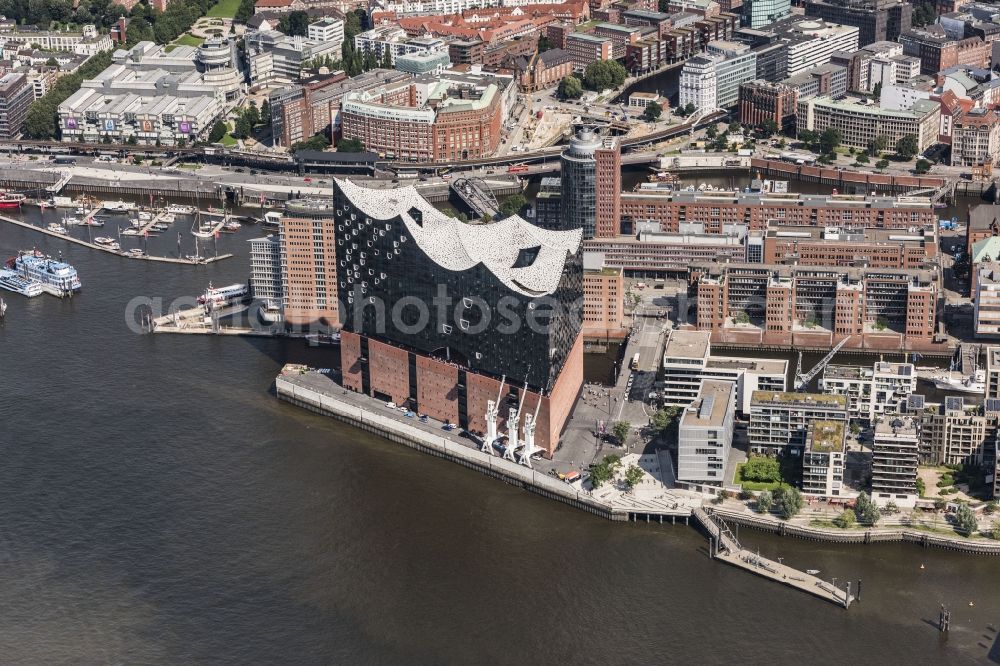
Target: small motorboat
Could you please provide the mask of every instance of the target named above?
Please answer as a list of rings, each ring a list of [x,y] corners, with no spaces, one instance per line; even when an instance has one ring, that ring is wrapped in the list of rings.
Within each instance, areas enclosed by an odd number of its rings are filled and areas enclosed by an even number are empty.
[[[49,232],[60,234],[67,234],[67,229],[63,225],[56,223],[49,223],[46,228]]]
[[[137,236],[141,233],[139,229],[134,227],[132,228],[128,228],[121,231],[121,235],[132,236]]]
[[[817,569],[808,569],[807,568],[806,573],[810,575],[818,575],[821,571]]]

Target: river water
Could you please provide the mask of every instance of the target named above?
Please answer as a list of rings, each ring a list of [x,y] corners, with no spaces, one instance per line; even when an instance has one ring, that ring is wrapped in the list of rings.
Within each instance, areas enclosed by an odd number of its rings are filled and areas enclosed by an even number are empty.
[[[246,278],[248,230],[220,241],[219,250],[238,257],[200,268],[124,260],[0,223],[0,257],[31,246],[62,255],[80,271],[85,290],[71,300],[3,294],[11,308],[0,330],[0,454],[0,660],[7,664],[104,663],[533,663],[561,661],[616,663],[981,663],[998,655],[1000,561],[899,545],[840,548],[744,532],[741,537],[764,553],[841,580],[863,579],[863,600],[847,611],[707,559],[702,536],[690,527],[613,524],[281,403],[272,396],[272,379],[286,360],[328,366],[329,351],[306,348],[301,341],[137,334],[126,324],[125,309],[134,296],[171,300]],[[952,630],[945,638],[931,624],[941,602],[953,607]]]

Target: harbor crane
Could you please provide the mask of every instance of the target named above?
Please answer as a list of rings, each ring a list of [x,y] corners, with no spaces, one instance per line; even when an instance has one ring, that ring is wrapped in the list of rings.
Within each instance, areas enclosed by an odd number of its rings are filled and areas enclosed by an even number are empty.
[[[521,392],[519,403],[516,408],[512,407],[509,410],[509,415],[507,424],[508,440],[507,447],[502,457],[516,463],[515,451],[520,445],[518,432],[520,417],[521,416],[528,385],[526,375],[524,386]]]
[[[795,391],[804,391],[806,387],[829,363],[840,349],[850,340],[851,336],[847,336],[835,345],[812,369],[805,373],[802,370],[802,351],[799,352],[795,375],[795,383],[794,387]]]
[[[501,380],[501,384],[496,401],[488,400],[487,405],[486,420],[487,432],[481,447],[481,451],[490,455],[494,455],[493,448],[493,444],[498,435],[497,428],[498,408],[505,385],[506,376],[504,375]]]

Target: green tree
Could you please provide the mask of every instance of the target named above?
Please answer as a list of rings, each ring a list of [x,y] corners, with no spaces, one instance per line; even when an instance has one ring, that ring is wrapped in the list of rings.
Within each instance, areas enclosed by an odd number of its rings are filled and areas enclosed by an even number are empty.
[[[650,122],[654,122],[660,118],[662,114],[662,109],[661,105],[654,101],[649,103],[648,103],[644,110],[643,115],[644,119]]]
[[[955,523],[957,531],[966,536],[971,536],[978,530],[978,522],[974,513],[968,504],[963,503],[959,505],[955,515]]]
[[[227,125],[220,120],[217,120],[213,125],[210,131],[208,138],[209,143],[219,143],[227,133]]]
[[[990,531],[990,535],[992,539],[996,540],[1000,540],[1000,520],[994,520],[991,525]]]
[[[249,137],[252,131],[252,126],[245,115],[241,115],[236,121],[233,136],[238,139],[245,139]]]
[[[873,89],[872,96],[875,100],[879,100],[881,96],[881,93],[883,85],[881,81],[876,83]]]
[[[780,127],[778,126],[777,122],[770,118],[769,118],[763,122],[760,127],[760,132],[763,138],[769,138],[776,134],[780,131]]]
[[[837,147],[841,144],[842,138],[841,132],[835,128],[832,127],[825,130],[819,135],[818,139],[820,151],[825,154],[833,153]]]
[[[900,138],[897,142],[895,148],[896,153],[903,161],[911,159],[919,152],[919,147],[916,135],[909,134]]]
[[[590,480],[594,488],[598,488],[604,483],[609,481],[613,478],[615,473],[621,467],[621,460],[619,456],[609,455],[598,463],[591,465],[589,475]]]
[[[889,161],[885,159],[880,159],[875,165],[878,170],[883,170],[889,167]]]
[[[522,194],[515,194],[505,199],[500,205],[499,209],[501,214],[505,217],[519,213],[528,203],[527,199]]]
[[[846,529],[854,526],[856,522],[856,517],[854,511],[846,510],[834,519],[833,523],[838,527]]]
[[[290,149],[293,153],[304,150],[314,150],[321,151],[330,146],[330,141],[324,133],[319,133],[303,141],[295,143],[290,146]]]
[[[912,25],[915,27],[922,27],[936,22],[937,18],[935,7],[932,3],[923,2],[914,5],[912,12]]]
[[[242,23],[246,23],[253,16],[255,7],[254,6],[254,0],[241,0],[240,5],[234,17],[235,20]]]
[[[631,431],[631,424],[626,421],[618,421],[613,424],[612,433],[621,445],[625,445],[629,434]]]
[[[243,116],[252,127],[257,126],[260,122],[260,113],[255,103],[252,100],[250,104],[243,112]]]
[[[557,94],[564,99],[577,99],[581,97],[583,93],[583,87],[580,79],[572,75],[564,78],[560,83],[557,90]]]
[[[638,465],[630,465],[625,472],[625,481],[629,488],[634,488],[642,479],[644,475],[644,471]]]
[[[271,117],[270,106],[269,101],[265,99],[262,104],[259,111],[261,124],[269,125],[271,121]]]
[[[787,520],[795,516],[801,511],[804,501],[800,491],[796,488],[784,488],[777,500],[776,505],[779,514],[783,519]]]
[[[918,174],[925,174],[929,172],[932,165],[932,163],[928,160],[921,158],[915,164],[915,172]]]
[[[309,15],[304,11],[293,11],[283,15],[279,21],[279,30],[287,35],[294,36],[308,36]]]
[[[772,492],[765,490],[760,493],[757,497],[756,503],[756,511],[762,514],[770,512],[774,502]]]
[[[651,419],[652,425],[657,432],[661,434],[665,433],[675,424],[680,413],[680,408],[676,406],[666,406],[657,410],[653,415]]]
[[[352,153],[357,153],[364,152],[364,147],[361,141],[355,138],[350,138],[346,139],[342,139],[336,144],[337,152]]]
[[[717,138],[719,134],[717,125],[713,123],[706,128],[705,134],[706,138],[711,139]]]
[[[589,89],[598,91],[602,91],[612,87],[613,83],[613,78],[608,66],[608,61],[598,60],[588,64],[584,72],[584,82]]]
[[[542,35],[539,39],[537,47],[539,53],[542,53],[555,47],[546,35]]]
[[[877,524],[881,515],[877,507],[866,492],[861,492],[855,501],[854,511],[858,520],[862,525],[873,526]]]
[[[917,492],[919,497],[924,497],[926,490],[925,483],[923,479],[918,476],[915,483]]]
[[[859,153],[856,157],[856,162],[859,164],[866,164],[870,162],[870,159],[867,154],[863,153]]]
[[[818,133],[812,130],[804,129],[798,132],[798,139],[809,149],[812,149],[818,140]]]
[[[741,479],[745,481],[765,483],[773,483],[781,480],[780,465],[777,459],[763,456],[750,456],[741,469]]]
[[[888,148],[888,138],[884,136],[880,135],[869,141],[867,148],[868,156],[877,157]]]

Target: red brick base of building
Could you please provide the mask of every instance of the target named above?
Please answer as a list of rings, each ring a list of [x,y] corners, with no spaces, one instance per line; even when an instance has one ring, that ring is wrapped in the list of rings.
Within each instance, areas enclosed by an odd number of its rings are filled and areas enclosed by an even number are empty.
[[[342,383],[346,388],[404,405],[433,419],[454,424],[477,433],[486,432],[487,401],[499,399],[498,431],[505,432],[510,407],[516,407],[522,400],[522,387],[506,382],[501,389],[501,382],[493,377],[478,374],[446,361],[425,356],[344,331],[341,338]],[[583,384],[583,334],[577,339],[550,393],[545,395],[529,390],[523,397],[522,415],[539,410],[534,444],[544,450],[545,457],[551,458],[558,447],[559,439],[579,395]],[[364,361],[367,357],[367,374]]]

